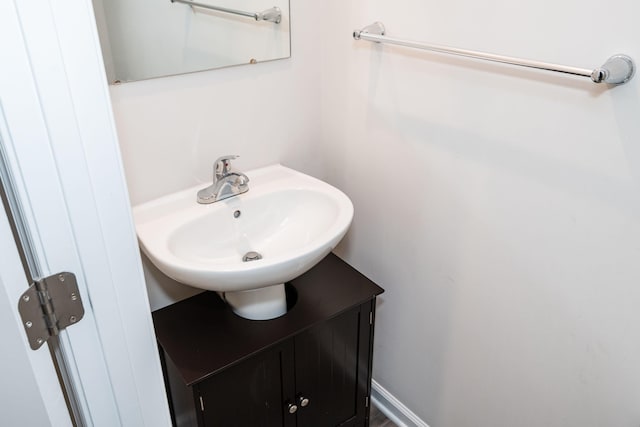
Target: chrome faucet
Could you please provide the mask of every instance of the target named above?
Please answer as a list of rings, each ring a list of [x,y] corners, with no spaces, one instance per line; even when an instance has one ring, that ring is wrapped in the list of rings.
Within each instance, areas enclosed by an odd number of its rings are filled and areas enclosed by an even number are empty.
[[[249,189],[248,185],[249,179],[246,175],[240,172],[231,171],[231,161],[240,156],[234,155],[228,155],[218,158],[214,164],[213,171],[213,184],[197,192],[197,202],[201,204],[208,204],[247,192]]]

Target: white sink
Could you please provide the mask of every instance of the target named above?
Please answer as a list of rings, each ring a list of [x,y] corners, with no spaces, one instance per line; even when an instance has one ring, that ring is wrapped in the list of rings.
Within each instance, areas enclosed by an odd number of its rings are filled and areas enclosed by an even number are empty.
[[[137,233],[142,249],[149,258],[163,273],[181,283],[203,289],[223,293],[226,300],[239,315],[252,319],[264,319],[276,317],[287,311],[283,284],[307,271],[328,254],[344,236],[353,218],[353,205],[347,196],[329,184],[280,165],[276,165],[245,172],[250,179],[249,192],[204,206],[196,202],[196,193],[203,185],[186,190],[134,207],[133,212]],[[251,251],[262,255],[261,259],[243,262],[243,257]]]

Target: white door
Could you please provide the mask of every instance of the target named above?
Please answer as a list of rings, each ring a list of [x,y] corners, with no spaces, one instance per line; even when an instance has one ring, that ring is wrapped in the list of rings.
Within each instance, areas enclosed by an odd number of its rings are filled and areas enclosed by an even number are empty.
[[[3,59],[0,69],[0,151],[5,183],[12,195],[12,208],[29,254],[29,265],[38,277],[63,271],[74,272],[85,307],[85,319],[61,332],[56,350],[79,423],[88,426],[161,426],[170,424],[161,370],[133,225],[90,0],[9,0],[0,2],[0,53]],[[45,415],[52,425],[67,425],[56,379],[49,374],[36,378],[36,387],[27,387],[26,392],[40,391],[34,398],[44,401],[42,410],[33,410],[33,424],[20,416],[24,408],[0,402],[2,419],[15,409],[20,426],[41,426],[40,417]],[[0,246],[0,290],[3,315],[13,319],[11,335],[18,339],[14,306],[5,312],[6,305],[26,288],[26,278],[16,282],[15,248],[5,241]],[[49,353],[45,346],[26,357],[32,371],[51,372]],[[2,395],[14,393],[14,400],[26,400],[3,375],[0,384]],[[13,358],[25,358],[24,349],[17,347],[5,353]],[[3,211],[0,223],[5,228],[6,219]],[[21,361],[22,370],[30,368]]]

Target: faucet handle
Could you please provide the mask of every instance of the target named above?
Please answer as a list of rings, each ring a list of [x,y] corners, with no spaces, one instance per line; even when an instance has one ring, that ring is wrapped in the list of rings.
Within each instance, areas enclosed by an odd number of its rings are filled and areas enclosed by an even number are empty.
[[[238,155],[225,155],[217,159],[214,164],[214,175],[216,179],[219,179],[230,172],[231,168],[231,161],[239,157]]]
[[[246,187],[248,183],[250,180],[248,176],[243,173],[239,172],[233,172],[238,175],[235,181],[236,183],[239,187]]]

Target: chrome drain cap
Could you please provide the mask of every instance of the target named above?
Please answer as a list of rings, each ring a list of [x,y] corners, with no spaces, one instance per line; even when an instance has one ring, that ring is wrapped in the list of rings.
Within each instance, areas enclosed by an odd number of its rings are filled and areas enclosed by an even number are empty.
[[[262,255],[257,252],[253,251],[249,251],[243,256],[242,261],[245,262],[254,261],[262,259]]]

